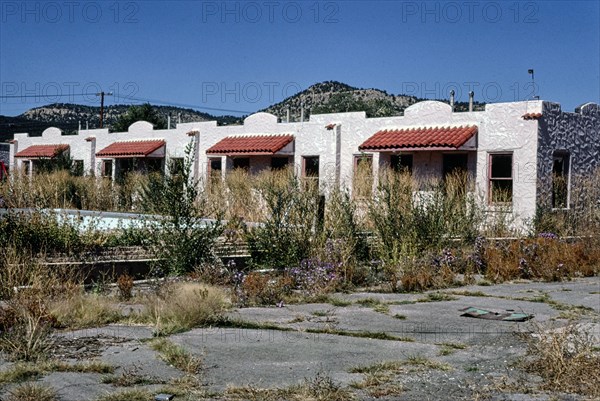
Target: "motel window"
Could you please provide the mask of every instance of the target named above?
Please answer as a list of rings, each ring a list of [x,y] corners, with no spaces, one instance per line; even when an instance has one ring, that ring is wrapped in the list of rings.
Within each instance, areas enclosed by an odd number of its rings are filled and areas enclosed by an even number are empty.
[[[289,158],[287,157],[272,157],[271,160],[271,169],[275,170],[278,169],[282,169],[289,165]]]
[[[71,174],[74,176],[83,176],[84,174],[84,161],[82,160],[73,160],[73,163],[71,169]]]
[[[443,154],[443,175],[444,179],[452,175],[462,175],[466,174],[467,170],[468,160],[468,155],[465,153],[456,153],[454,154]]]
[[[393,171],[399,172],[403,172],[412,173],[413,165],[413,154],[394,154],[390,156],[390,166]]]
[[[101,173],[102,177],[108,178],[111,179],[112,177],[113,165],[113,161],[111,160],[103,160],[102,162]]]
[[[31,169],[31,161],[29,160],[24,160],[22,163],[22,169],[25,175],[28,176],[30,175]]]
[[[175,158],[173,157],[169,159],[169,174],[172,176],[179,176],[183,174],[185,166],[184,159],[185,158]]]
[[[302,173],[304,188],[306,189],[313,188],[317,188],[319,183],[319,156],[302,156]]]
[[[143,171],[149,174],[154,173],[164,174],[163,159],[161,158],[146,158],[142,164],[142,167]]]
[[[373,156],[369,154],[354,155],[354,166],[353,189],[353,196],[358,198],[371,196],[373,185]]]
[[[236,169],[242,169],[249,170],[250,164],[250,159],[246,157],[244,158],[234,158],[233,161],[233,168]]]
[[[552,181],[552,208],[568,208],[569,202],[569,188],[570,156],[569,152],[555,152],[553,156]]]
[[[208,161],[208,176],[209,176],[211,180],[220,180],[222,176],[222,161],[221,157],[217,157],[219,158],[209,158]]]
[[[508,203],[512,202],[513,196],[513,156],[510,152],[503,154],[489,154],[489,203]]]
[[[301,159],[303,159],[303,178],[310,178],[319,179],[319,156],[305,156]]]

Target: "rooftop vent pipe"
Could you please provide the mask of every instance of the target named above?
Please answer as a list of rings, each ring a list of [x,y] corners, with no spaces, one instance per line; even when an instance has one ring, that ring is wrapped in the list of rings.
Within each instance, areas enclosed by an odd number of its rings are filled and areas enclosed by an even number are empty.
[[[450,102],[451,110],[454,111],[455,97],[455,92],[456,91],[452,90],[450,92]]]
[[[469,112],[471,112],[473,111],[473,107],[474,91],[470,91],[469,94]]]

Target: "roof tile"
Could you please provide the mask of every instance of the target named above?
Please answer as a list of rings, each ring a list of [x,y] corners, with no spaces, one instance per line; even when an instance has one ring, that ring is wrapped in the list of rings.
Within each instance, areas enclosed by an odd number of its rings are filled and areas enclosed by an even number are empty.
[[[146,140],[144,141],[122,141],[113,143],[96,153],[96,156],[101,157],[145,157],[165,145],[165,140]]]
[[[16,153],[14,157],[21,158],[52,158],[69,149],[69,145],[63,144],[49,144],[45,145],[33,145],[23,150]]]
[[[250,136],[231,136],[223,139],[205,151],[208,154],[224,154],[228,155],[235,154],[273,154],[279,151],[295,139],[293,135],[254,135]]]
[[[525,120],[536,120],[542,117],[542,113],[526,113],[521,117]]]
[[[466,143],[478,130],[477,126],[462,126],[458,127],[424,127],[381,130],[377,132],[359,146],[359,150],[371,150],[376,151],[389,149],[410,148],[422,148],[435,147],[458,148]]]

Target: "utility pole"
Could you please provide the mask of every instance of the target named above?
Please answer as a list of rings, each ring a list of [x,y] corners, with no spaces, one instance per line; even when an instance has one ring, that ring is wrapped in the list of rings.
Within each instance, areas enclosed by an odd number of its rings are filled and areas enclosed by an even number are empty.
[[[96,96],[100,96],[101,100],[100,115],[100,124],[99,128],[103,128],[104,107],[104,97],[107,96],[111,96],[114,94],[111,92],[106,93],[103,91],[99,92],[101,93],[96,93]]]

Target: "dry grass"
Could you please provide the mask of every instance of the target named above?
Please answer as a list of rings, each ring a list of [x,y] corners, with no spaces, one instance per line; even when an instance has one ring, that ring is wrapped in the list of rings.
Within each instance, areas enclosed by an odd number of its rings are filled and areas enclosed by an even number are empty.
[[[388,396],[398,395],[404,391],[404,387],[399,383],[397,383],[397,379],[400,374],[409,372],[407,366],[417,367],[419,369],[434,369],[446,371],[451,370],[450,366],[446,364],[419,356],[411,356],[405,361],[384,361],[365,366],[358,366],[350,369],[349,373],[360,373],[364,375],[363,381],[354,382],[350,385],[357,389],[366,390],[370,396],[377,398]]]
[[[166,335],[209,324],[220,320],[222,314],[229,305],[228,295],[224,291],[217,287],[196,283],[189,282],[187,283],[168,283],[164,285],[155,293],[140,298],[140,302],[144,304],[144,310],[141,314],[132,316],[132,321],[148,324],[152,324],[155,328],[155,335]]]
[[[499,242],[485,246],[484,257],[487,263],[486,278],[494,282],[499,282],[516,279],[535,279],[547,281],[556,281],[579,276],[590,276],[598,274],[600,267],[600,249],[597,239],[589,238],[572,241],[567,241],[556,238],[537,237],[539,238],[523,239],[517,241]]]
[[[68,171],[55,171],[57,172],[34,174],[31,178],[24,176],[22,172],[14,172],[13,179],[0,182],[0,194],[9,208],[17,208],[33,207],[44,208],[62,208],[95,210],[130,211],[139,207],[139,190],[148,179],[143,175],[138,173],[129,174],[122,183],[115,183],[108,180],[89,176],[79,177],[72,176]]]
[[[250,175],[245,169],[237,169],[227,173],[225,180],[221,181],[211,183],[210,200],[215,204],[224,204],[226,207],[226,219],[239,218],[246,221],[262,221],[264,217],[256,191],[258,176]]]
[[[163,384],[166,382],[157,378],[148,376],[140,373],[141,369],[136,365],[128,367],[124,367],[119,375],[110,374],[102,377],[101,382],[106,384],[110,384],[117,387],[131,387],[140,385]]]
[[[353,393],[345,388],[341,387],[337,384],[326,374],[320,373],[311,379],[305,379],[302,384],[297,385],[286,388],[274,388],[268,389],[251,386],[239,387],[229,387],[225,392],[226,399],[231,400],[259,401],[347,401],[356,399]]]
[[[537,324],[533,326],[532,336],[528,340],[528,349],[527,356],[523,363],[524,368],[528,371],[543,377],[543,389],[555,392],[556,391],[581,394],[593,397],[600,397],[600,353],[594,347],[594,337],[591,330],[582,325],[571,322],[564,327],[556,327]]]
[[[51,387],[35,383],[26,383],[16,387],[9,392],[8,397],[4,400],[9,401],[58,401],[58,396],[55,390]]]
[[[50,327],[46,315],[33,312],[29,310],[22,309],[17,311],[17,315],[14,322],[8,331],[0,336],[0,351],[4,352],[9,360],[18,361],[34,361],[45,358],[52,347],[53,343],[50,337]]]
[[[143,389],[129,389],[113,393],[104,395],[97,399],[97,401],[150,401],[154,399],[152,393],[147,390]]]
[[[162,338],[156,340],[151,343],[151,347],[160,354],[161,357],[165,362],[189,375],[197,375],[202,372],[203,364],[202,359],[192,355],[182,347],[166,339]]]
[[[92,361],[81,363],[70,364],[62,361],[54,360],[46,360],[34,363],[32,362],[19,362],[12,365],[7,369],[0,372],[0,384],[7,383],[17,383],[36,378],[43,375],[53,372],[67,372],[90,373],[98,373],[103,374],[112,373],[115,367],[100,361]]]
[[[115,322],[121,319],[122,315],[116,304],[116,300],[106,296],[86,293],[82,290],[78,290],[65,295],[64,297],[53,299],[49,304],[49,310],[61,327],[67,327],[72,329],[101,326],[102,325]]]

